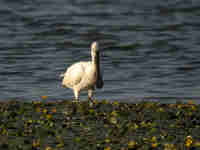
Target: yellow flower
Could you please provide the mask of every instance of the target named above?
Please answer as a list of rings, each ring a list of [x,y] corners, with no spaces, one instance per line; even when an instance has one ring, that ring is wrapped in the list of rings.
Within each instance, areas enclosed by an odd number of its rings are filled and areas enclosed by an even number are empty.
[[[182,108],[182,104],[178,104],[177,108],[180,109]]]
[[[109,147],[104,148],[104,150],[110,150],[112,149],[108,146]]]
[[[89,109],[89,113],[93,114],[94,112],[95,114],[95,110],[93,109]]]
[[[33,101],[32,103],[35,105],[40,105],[41,103],[41,101]]]
[[[47,109],[44,108],[43,111],[43,113],[47,114],[45,113],[47,113]]]
[[[44,149],[47,150],[52,150],[52,148],[48,146]]]
[[[113,104],[113,105],[118,106],[119,104],[119,102],[118,101],[114,101]]]
[[[54,108],[50,111],[53,113],[56,113],[57,109],[56,111],[56,108]]]
[[[39,147],[40,145],[40,140],[33,140],[32,146],[35,147]]]
[[[160,112],[164,112],[164,109],[162,108],[160,108],[156,111]]]
[[[105,141],[106,143],[110,143],[110,139],[108,138],[106,138]]]
[[[156,148],[158,145],[158,143],[152,143],[152,148]]]
[[[132,149],[133,147],[134,149],[137,143],[134,141],[129,141],[128,144],[128,148]]]
[[[192,104],[191,108],[194,112],[195,111],[198,109],[193,105]]]
[[[111,123],[116,124],[117,124],[117,119],[115,117],[111,117],[110,120]]]
[[[42,100],[48,99],[47,98],[47,96],[41,96]]]
[[[140,128],[139,127],[135,122],[134,127],[134,129]]]
[[[4,127],[2,131],[1,131],[3,135],[7,135],[8,133],[8,132]]]
[[[140,123],[142,127],[146,127],[146,125],[145,121],[143,121]]]
[[[174,144],[171,144],[168,143],[164,144],[164,150],[176,150],[176,146],[175,148]]]
[[[190,147],[193,141],[192,142],[192,137],[191,136],[187,136],[186,139],[185,143],[186,147]]]
[[[52,117],[52,115],[51,114],[47,114],[46,117],[47,119],[51,119]]]
[[[156,136],[153,136],[151,140],[152,142],[156,142],[157,140]]]
[[[29,118],[28,123],[32,124],[33,122],[34,121],[30,119]]]
[[[116,117],[118,115],[116,111],[112,111],[111,114],[111,115]]]

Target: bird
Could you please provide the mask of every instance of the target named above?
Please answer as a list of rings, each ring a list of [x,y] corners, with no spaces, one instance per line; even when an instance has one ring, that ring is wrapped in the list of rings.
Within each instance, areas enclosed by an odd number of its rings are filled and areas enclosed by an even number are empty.
[[[63,87],[72,89],[74,94],[75,100],[76,101],[80,100],[79,99],[80,91],[85,90],[89,91],[88,92],[88,99],[91,100],[92,100],[93,93],[96,88],[100,89],[103,88],[104,84],[102,75],[100,71],[100,55],[99,44],[97,41],[93,41],[91,45],[91,61],[81,61],[73,64],[68,68],[64,74],[61,74],[61,77],[63,77],[62,84]]]

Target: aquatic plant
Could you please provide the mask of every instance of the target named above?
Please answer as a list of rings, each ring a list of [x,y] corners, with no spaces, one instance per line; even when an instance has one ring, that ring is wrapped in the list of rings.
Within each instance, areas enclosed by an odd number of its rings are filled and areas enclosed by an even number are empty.
[[[43,97],[41,101],[27,102],[13,101],[5,102],[1,102],[0,107],[0,149],[10,149],[15,150],[22,149],[26,150],[31,149],[59,150],[70,149],[100,149],[107,150],[118,149],[122,150],[135,149],[162,149],[166,150],[193,149],[200,149],[200,133],[198,132],[200,128],[200,106],[191,101],[187,103],[163,104],[156,102],[142,102],[135,104],[124,103],[116,101],[109,102],[108,100],[103,100],[101,101],[95,100],[92,105],[87,101],[75,103],[71,101],[65,101],[49,102],[44,100],[47,99]]]

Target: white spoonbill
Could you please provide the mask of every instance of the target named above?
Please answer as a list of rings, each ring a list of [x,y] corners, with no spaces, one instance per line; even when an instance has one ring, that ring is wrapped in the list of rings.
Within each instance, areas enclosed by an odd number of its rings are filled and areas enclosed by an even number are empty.
[[[99,53],[100,53],[99,49],[99,45],[98,42],[93,42],[91,45],[91,61],[86,62],[80,61],[82,62],[78,62],[70,66],[65,73],[61,75],[63,78],[62,85],[63,87],[67,87],[73,89],[74,95],[76,100],[80,99],[79,98],[79,95],[81,90],[88,90],[88,97],[90,101],[92,99],[93,91],[95,90],[95,86],[97,88],[102,88],[104,83],[100,72],[100,57]]]

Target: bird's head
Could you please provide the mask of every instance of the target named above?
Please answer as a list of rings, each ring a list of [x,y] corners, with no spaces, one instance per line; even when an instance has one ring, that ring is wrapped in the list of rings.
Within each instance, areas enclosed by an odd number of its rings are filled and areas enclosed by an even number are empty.
[[[91,45],[91,49],[92,53],[98,53],[99,51],[99,46],[98,42],[94,41]]]

